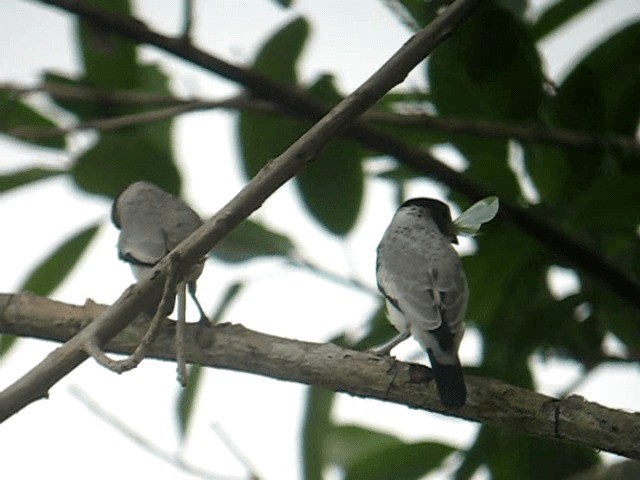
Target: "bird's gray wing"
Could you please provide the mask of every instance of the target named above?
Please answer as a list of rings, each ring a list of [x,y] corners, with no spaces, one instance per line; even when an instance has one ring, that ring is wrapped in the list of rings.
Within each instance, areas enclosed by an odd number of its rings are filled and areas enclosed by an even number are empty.
[[[201,218],[185,203],[177,197],[172,197],[165,200],[165,207],[162,211],[162,225],[166,241],[166,245],[169,251],[176,247],[180,243],[189,236],[203,224]]]

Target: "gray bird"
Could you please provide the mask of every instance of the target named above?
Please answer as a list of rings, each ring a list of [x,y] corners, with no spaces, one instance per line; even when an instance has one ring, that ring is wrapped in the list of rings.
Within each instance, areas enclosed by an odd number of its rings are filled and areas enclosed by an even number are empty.
[[[459,256],[451,244],[458,243],[449,208],[446,204],[434,199],[416,198],[404,202],[395,214],[377,249],[377,281],[379,289],[386,299],[389,320],[400,334],[379,352],[389,353],[394,346],[411,336],[425,349],[430,359],[439,395],[443,404],[450,407],[461,407],[466,401],[467,392],[458,356],[458,349],[464,333],[464,319],[468,295],[467,284]]]
[[[111,214],[113,223],[120,231],[118,243],[118,256],[130,264],[133,274],[138,280],[176,246],[202,225],[202,219],[183,200],[162,190],[154,184],[144,181],[138,181],[128,186],[114,201]],[[207,318],[195,295],[196,281],[202,272],[204,264],[204,258],[186,275],[187,287],[203,319]]]

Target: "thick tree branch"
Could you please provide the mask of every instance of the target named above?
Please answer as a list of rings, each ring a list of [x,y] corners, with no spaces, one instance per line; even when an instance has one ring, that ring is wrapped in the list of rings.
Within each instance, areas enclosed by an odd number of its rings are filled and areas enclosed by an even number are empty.
[[[314,385],[360,397],[373,398],[456,417],[518,432],[591,447],[640,460],[640,414],[614,410],[588,401],[578,396],[556,399],[492,379],[465,375],[470,397],[465,406],[459,409],[445,409],[440,402],[429,369],[420,365],[396,362],[392,372],[389,368],[389,358],[337,346],[292,340],[251,331],[239,325],[223,324],[213,327],[204,327],[200,324],[189,324],[187,330],[187,360],[194,364],[258,374],[277,379]],[[25,293],[17,295],[0,295],[0,332],[59,341],[73,340],[87,318],[98,316],[109,310],[107,306],[73,306]],[[149,349],[149,355],[154,358],[175,361],[175,322],[167,320]],[[115,353],[130,354],[136,347],[147,328],[144,321],[133,323],[104,347]],[[6,417],[5,404],[0,400],[0,417]]]
[[[398,50],[393,56],[360,87],[336,106],[324,117],[277,158],[271,161],[223,208],[161,261],[139,282],[125,291],[117,301],[81,332],[66,342],[25,375],[0,393],[0,422],[30,403],[47,395],[48,389],[86,359],[87,355],[82,349],[88,338],[94,337],[100,343],[106,342],[129,324],[132,319],[145,309],[149,310],[157,305],[167,273],[175,257],[179,279],[183,278],[186,273],[212,249],[215,244],[260,206],[281,186],[316,158],[318,152],[388,91],[403,80],[410,71],[419,63],[464,19],[479,0],[457,0],[428,26],[417,33]],[[87,6],[82,2],[64,2],[59,3],[72,5],[81,9]],[[132,24],[140,27],[140,23],[132,20]]]
[[[222,108],[226,109],[267,113],[286,113],[273,103],[244,95],[216,101],[196,98],[181,98],[165,95],[123,90],[119,91],[105,91],[90,87],[46,82],[39,86],[27,87],[9,84],[0,84],[0,91],[21,95],[37,92],[45,92],[56,98],[82,100],[115,104],[147,106],[167,106],[171,107],[142,113],[104,119],[97,119],[62,128],[28,127],[14,127],[4,133],[26,140],[35,140],[63,135],[75,131],[90,129],[105,131],[174,117],[187,112]],[[591,132],[533,125],[508,124],[489,121],[437,116],[424,113],[405,113],[369,111],[360,117],[362,121],[378,125],[405,126],[443,133],[463,134],[486,138],[514,139],[524,143],[540,143],[555,146],[590,150],[606,148],[618,149],[640,155],[640,142],[633,137],[611,134],[598,135]]]
[[[179,38],[167,37],[151,30],[142,21],[94,8],[79,0],[37,0],[44,3],[60,7],[108,31],[118,33],[141,44],[152,45],[243,85],[256,96],[279,105],[283,110],[314,119],[322,117],[326,111],[326,107],[299,88],[278,82],[252,70],[233,65],[184,42]],[[549,218],[544,218],[501,197],[501,209],[499,217],[507,218],[524,231],[558,254],[564,257],[581,269],[606,283],[612,290],[633,305],[640,307],[640,284],[630,274],[578,239],[570,236]],[[459,192],[473,201],[498,193],[489,186],[482,185],[442,163],[425,149],[405,144],[396,138],[360,122],[356,122],[345,132],[371,150],[389,155]],[[462,2],[458,1],[452,5],[464,7],[464,16],[478,1]],[[439,42],[451,32],[456,21],[439,32]],[[452,18],[445,12],[433,22],[446,25]],[[396,81],[400,82],[405,74],[400,71]],[[454,11],[450,7],[447,12]]]

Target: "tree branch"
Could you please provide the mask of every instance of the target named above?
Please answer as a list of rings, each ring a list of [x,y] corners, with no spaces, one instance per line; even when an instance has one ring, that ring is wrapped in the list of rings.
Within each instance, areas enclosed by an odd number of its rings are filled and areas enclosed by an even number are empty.
[[[180,98],[167,95],[124,90],[106,91],[90,87],[46,82],[38,86],[27,87],[4,83],[0,85],[0,91],[21,95],[37,92],[45,92],[56,98],[92,101],[103,103],[146,106],[157,105],[173,107],[138,114],[87,121],[66,128],[20,127],[4,131],[10,135],[27,140],[34,140],[63,135],[77,130],[92,129],[103,131],[154,121],[164,120],[187,112],[220,108],[265,113],[297,115],[293,112],[285,112],[275,104],[245,95],[241,95],[218,101],[195,98]],[[463,134],[486,138],[514,139],[524,143],[540,143],[560,147],[594,150],[612,148],[640,155],[640,143],[634,137],[612,134],[597,135],[592,132],[533,125],[506,124],[492,121],[436,116],[425,113],[399,113],[373,110],[366,112],[360,117],[362,121],[379,125],[414,127],[441,133]]]
[[[430,369],[421,365],[396,362],[393,374],[389,372],[388,358],[327,344],[297,341],[251,331],[239,325],[223,324],[213,327],[204,327],[200,324],[188,324],[186,352],[189,363],[263,375],[272,378],[318,386],[356,396],[382,400],[545,438],[582,445],[640,460],[640,415],[612,409],[587,401],[579,396],[557,399],[488,378],[465,375],[470,397],[461,409],[446,409],[439,401]],[[16,295],[0,295],[0,332],[59,341],[72,340],[87,317],[103,315],[110,307],[93,304],[88,312],[86,306],[72,306],[27,293]],[[149,355],[154,358],[175,361],[175,322],[166,320],[155,341],[149,346]],[[129,354],[135,349],[146,329],[144,322],[135,322],[104,347],[115,353]],[[0,400],[0,415],[5,416],[5,403]]]
[[[318,119],[326,113],[326,107],[298,87],[284,84],[249,69],[233,65],[183,42],[178,38],[164,36],[150,29],[141,21],[92,7],[77,0],[37,0],[44,3],[60,7],[106,30],[118,33],[134,41],[155,46],[192,63],[241,84],[258,97],[276,104],[286,111],[312,119]],[[581,269],[606,283],[611,289],[631,304],[640,307],[640,284],[626,271],[580,240],[569,235],[547,217],[543,218],[528,210],[502,198],[499,218],[507,218],[525,232]],[[441,162],[425,149],[405,144],[394,137],[360,122],[356,122],[347,129],[346,133],[370,149],[388,155],[463,194],[472,202],[498,193],[478,183]],[[462,6],[461,14],[466,15],[479,1],[457,1],[452,6]],[[438,32],[437,42],[442,41],[453,29],[457,20]],[[451,22],[447,13],[453,11],[451,7],[433,22],[441,24]],[[395,80],[398,84],[407,73],[400,72]]]
[[[220,240],[261,205],[281,186],[316,158],[322,148],[403,79],[419,63],[464,19],[479,0],[457,0],[430,24],[411,38],[361,86],[342,101],[283,153],[271,161],[223,208],[164,258],[139,282],[125,291],[117,301],[81,332],[66,342],[25,375],[0,393],[0,422],[31,402],[46,396],[48,389],[85,360],[88,356],[82,349],[88,338],[95,337],[99,343],[107,342],[130,323],[132,319],[145,309],[149,310],[157,305],[169,269],[173,267],[170,259],[176,255],[179,260],[176,266],[179,280]],[[61,1],[56,3],[71,5],[82,10],[87,7],[84,2]],[[141,28],[139,22],[132,20],[127,23]]]

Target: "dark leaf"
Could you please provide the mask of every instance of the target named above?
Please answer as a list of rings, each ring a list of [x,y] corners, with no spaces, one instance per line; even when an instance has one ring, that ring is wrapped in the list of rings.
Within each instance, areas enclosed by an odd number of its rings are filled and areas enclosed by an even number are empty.
[[[333,391],[312,386],[307,389],[307,396],[306,407],[303,421],[302,436],[304,480],[322,480],[323,476],[323,470],[327,462],[325,449],[327,437],[333,427],[330,416],[335,396]]]
[[[260,224],[249,220],[245,220],[232,231],[212,249],[211,255],[220,260],[228,262],[241,262],[264,256],[280,256],[285,257],[290,255],[295,249],[293,242],[287,237],[281,234],[269,230]]]
[[[40,168],[33,168],[31,169],[21,170],[11,174],[0,175],[0,192],[5,192],[18,187],[47,178],[63,174],[65,172],[58,170],[52,170]]]
[[[0,359],[6,355],[17,343],[18,337],[8,334],[0,334]]]
[[[272,0],[276,3],[281,6],[285,8],[289,8],[292,5],[293,1],[294,0]]]
[[[463,463],[455,476],[455,480],[463,480],[470,479],[480,466],[485,465],[489,470],[491,478],[498,480],[518,478],[524,480],[553,479],[566,478],[600,462],[597,452],[588,448],[512,433],[502,430],[483,426],[474,444],[468,452]]]
[[[522,22],[507,11],[490,2],[484,2],[458,30],[430,56],[428,64],[428,75],[433,101],[440,114],[468,117],[509,121],[535,118],[542,96],[542,77],[541,63],[535,46]]]
[[[498,120],[508,122],[535,119],[542,97],[542,75],[540,59],[523,23],[511,13],[490,2],[484,2],[456,32],[431,55],[428,65],[428,75],[434,104],[440,114],[461,117]],[[520,191],[516,178],[507,163],[507,140],[488,140],[455,135],[451,135],[451,141],[469,161],[468,175],[493,189],[503,198],[514,200],[519,197]]]
[[[364,150],[357,144],[349,140],[337,139],[329,143],[314,162],[302,171],[297,177],[297,184],[305,204],[312,214],[331,232],[339,235],[343,235],[349,232],[356,222],[360,209],[364,187],[364,175],[362,169],[362,160],[365,154]],[[334,87],[332,77],[324,75],[308,90],[311,94],[328,105],[332,105],[340,101],[340,96]]]
[[[278,31],[262,46],[254,62],[253,67],[255,70],[268,76],[273,79],[290,84],[297,84],[296,65],[304,47],[307,38],[309,33],[309,23],[303,18],[296,18]]]
[[[247,177],[252,178],[271,159],[279,155],[304,133],[306,127],[297,122],[284,118],[279,115],[269,115],[246,112],[240,112],[238,119],[238,132],[244,170]],[[297,84],[296,64],[301,54],[308,35],[309,29],[308,23],[303,18],[298,18],[287,25],[273,35],[262,47],[255,60],[253,68],[258,71],[280,81],[292,84]]]
[[[19,128],[35,129],[56,127],[55,123],[34,109],[11,94],[0,90],[0,133],[9,132],[13,129]],[[19,139],[22,141],[44,147],[59,149],[65,149],[65,142],[63,134],[56,136],[31,140]]]
[[[179,434],[181,444],[186,439],[193,416],[196,397],[202,382],[202,367],[199,365],[190,365],[188,371],[188,378],[186,388],[180,388],[176,407]]]
[[[169,138],[169,124],[146,125],[119,131],[103,132],[98,143],[78,158],[72,169],[73,178],[78,186],[88,192],[114,198],[127,186],[137,180],[147,180],[172,193],[178,193],[180,189],[180,176],[173,159]],[[159,139],[160,130],[164,131],[166,136],[163,140]]]
[[[406,443],[391,435],[355,426],[335,426],[327,438],[327,454],[329,461],[340,466],[345,471],[345,478],[352,480],[360,479],[365,480],[385,479],[392,478],[402,480],[409,480],[422,478],[427,473],[440,466],[443,460],[455,450],[451,447],[433,442],[426,442]]]
[[[85,73],[85,79],[89,85],[107,90],[135,88],[138,84],[138,77],[136,53],[136,44],[122,36],[99,27],[92,23],[80,21],[79,33],[82,57]],[[88,3],[95,7],[120,15],[128,16],[132,13],[128,0],[89,0]]]
[[[98,225],[93,225],[78,233],[66,241],[61,245],[45,260],[30,273],[27,279],[18,290],[25,290],[40,296],[47,296],[53,292],[62,282],[72,270],[95,235],[98,229]]]
[[[531,28],[531,35],[536,40],[541,39],[572,19],[592,5],[597,0],[564,0],[553,3],[547,10],[546,9]]]
[[[615,231],[626,232],[628,236],[632,237],[634,230],[640,223],[640,175],[618,175],[616,176],[602,176],[594,180],[592,184],[581,192],[572,208],[573,213],[571,221],[575,225],[585,225],[605,230],[609,234]]]

